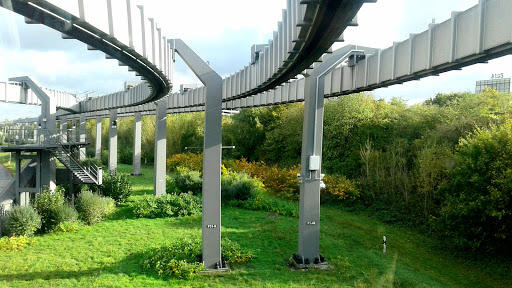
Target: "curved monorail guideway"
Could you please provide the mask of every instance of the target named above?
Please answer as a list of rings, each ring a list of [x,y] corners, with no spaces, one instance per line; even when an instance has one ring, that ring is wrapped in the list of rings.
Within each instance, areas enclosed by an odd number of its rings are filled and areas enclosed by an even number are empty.
[[[36,186],[29,189],[21,188],[19,181],[14,182],[14,193],[0,193],[0,201],[7,200],[23,205],[32,193],[39,193],[43,187],[56,187],[55,159],[59,159],[81,183],[101,184],[101,167],[85,167],[82,160],[85,156],[85,123],[87,119],[96,119],[97,131],[101,131],[101,118],[109,118],[108,173],[115,173],[117,166],[117,117],[135,116],[133,175],[140,174],[141,115],[155,115],[155,161],[154,196],[165,195],[166,114],[205,111],[203,210],[203,259],[206,269],[224,270],[220,252],[221,219],[220,213],[221,116],[224,112],[253,107],[284,104],[305,101],[300,180],[300,206],[298,250],[291,261],[299,268],[320,268],[327,265],[319,250],[320,232],[320,198],[323,120],[323,102],[325,97],[335,97],[394,85],[488,61],[512,53],[512,0],[480,0],[477,5],[462,12],[453,12],[450,19],[437,24],[431,24],[423,31],[383,49],[349,45],[333,51],[332,45],[342,40],[347,27],[358,25],[357,14],[363,5],[377,1],[365,0],[287,0],[282,18],[268,43],[252,45],[250,63],[223,78],[182,40],[168,37],[163,28],[172,28],[173,34],[179,36],[180,27],[160,27],[157,19],[147,18],[145,8],[129,0],[108,0],[30,1],[0,0],[0,6],[25,17],[26,24],[42,24],[61,33],[63,39],[75,39],[86,45],[88,50],[102,51],[108,59],[114,59],[141,78],[140,82],[126,84],[122,91],[79,101],[77,95],[43,88],[30,77],[16,77],[0,83],[0,102],[16,103],[41,106],[41,115],[37,118],[15,121],[9,130],[14,142],[3,151],[17,152],[18,158],[29,159],[35,168]],[[182,86],[179,92],[173,92],[174,64],[179,55],[202,83]],[[96,136],[96,156],[100,158],[101,138],[101,132]],[[22,156],[24,152],[37,152],[37,157]],[[68,130],[67,121],[73,121],[75,128]],[[15,199],[4,199],[6,195],[14,195]]]

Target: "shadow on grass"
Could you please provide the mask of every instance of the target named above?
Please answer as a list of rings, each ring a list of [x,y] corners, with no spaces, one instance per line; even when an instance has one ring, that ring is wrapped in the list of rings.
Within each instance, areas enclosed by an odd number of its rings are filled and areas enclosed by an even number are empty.
[[[55,280],[91,278],[95,278],[101,275],[108,274],[120,274],[120,273],[132,276],[139,275],[144,275],[160,279],[157,274],[146,273],[141,269],[140,264],[143,255],[140,251],[139,253],[133,253],[120,261],[112,264],[96,268],[77,271],[72,271],[52,270],[48,271],[26,272],[7,274],[0,274],[0,281],[4,281],[8,282],[13,281],[52,280]]]

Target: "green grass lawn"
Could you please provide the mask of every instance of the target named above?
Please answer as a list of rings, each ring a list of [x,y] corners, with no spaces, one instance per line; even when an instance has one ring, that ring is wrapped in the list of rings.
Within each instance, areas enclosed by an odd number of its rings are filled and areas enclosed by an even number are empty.
[[[231,272],[223,275],[202,275],[190,280],[180,280],[172,278],[160,278],[156,275],[142,271],[139,267],[142,252],[151,247],[156,247],[171,239],[182,237],[201,237],[201,219],[197,217],[154,219],[135,219],[125,204],[118,207],[116,214],[106,221],[76,233],[50,234],[35,237],[37,241],[21,251],[0,253],[0,287],[235,287],[408,287],[512,287],[511,267],[494,266],[458,259],[442,251],[436,251],[431,240],[407,229],[393,227],[361,215],[356,215],[331,207],[322,208],[321,237],[321,252],[335,269],[330,271],[291,271],[284,263],[297,249],[298,218],[279,216],[275,219],[267,217],[267,212],[224,207],[222,211],[222,235],[255,252],[257,258],[246,264],[233,265]],[[135,195],[152,194],[152,167],[143,167],[142,177],[132,177]],[[382,235],[388,236],[387,255],[382,254]],[[132,167],[119,164],[119,171],[130,173]]]

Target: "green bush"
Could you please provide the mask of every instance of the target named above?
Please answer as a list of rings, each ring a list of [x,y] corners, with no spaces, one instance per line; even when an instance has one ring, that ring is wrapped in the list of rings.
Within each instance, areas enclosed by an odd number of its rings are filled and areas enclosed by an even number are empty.
[[[35,240],[36,239],[26,236],[22,235],[24,236],[18,236],[6,237],[0,238],[0,252],[7,251],[18,251],[22,249],[25,246],[34,242]]]
[[[247,174],[242,172],[234,172],[227,169],[223,169],[221,181],[221,189],[222,201],[225,203],[235,200],[245,201],[254,197],[257,192],[262,189],[263,185],[258,179],[252,178]]]
[[[180,278],[192,278],[196,276],[199,271],[203,270],[203,265],[201,262],[201,239],[180,239],[158,248],[148,250],[144,252],[143,257],[142,268],[148,270],[153,271],[162,276],[172,276]]]
[[[166,194],[180,194],[182,193],[177,187],[174,179],[168,176],[166,176]]]
[[[174,178],[175,185],[181,192],[186,193],[190,191],[195,195],[202,195],[202,178],[201,173],[197,171],[193,171],[187,168],[179,167],[178,166],[176,175]]]
[[[40,230],[44,233],[52,231],[56,227],[63,222],[70,221],[76,221],[78,218],[78,214],[76,210],[71,206],[66,203],[63,192],[65,190],[60,185],[53,193],[47,190],[37,197],[34,202],[34,207],[38,213],[41,217],[42,225]]]
[[[461,141],[456,155],[456,167],[450,171],[451,178],[442,190],[442,201],[440,215],[434,221],[436,229],[450,244],[462,250],[482,250],[495,252],[501,254],[512,253],[510,245],[512,238],[512,120],[509,120],[506,124],[485,129],[479,129],[474,133]]]
[[[245,263],[256,257],[253,252],[248,250],[242,249],[239,244],[228,239],[225,238],[221,240],[222,252],[222,256],[228,264],[231,263]]]
[[[81,229],[83,225],[81,221],[64,221],[66,222],[62,222],[55,227],[52,231],[52,232],[59,233],[59,232],[62,233],[77,232]]]
[[[111,198],[95,194],[90,191],[86,190],[79,194],[76,201],[76,207],[80,216],[83,221],[89,225],[93,225],[99,223],[106,217],[114,212],[115,206],[115,201]]]
[[[157,197],[150,195],[145,195],[137,199],[130,205],[132,210],[136,217],[142,218],[143,217],[148,218],[179,217],[197,215],[201,215],[201,199],[198,197],[188,193],[183,193],[181,194],[168,194]]]
[[[124,203],[132,193],[132,188],[131,183],[129,179],[129,175],[125,173],[115,173],[117,174],[104,173],[103,176],[102,185],[99,185],[98,188],[99,193],[105,196],[109,197],[113,199],[118,203]]]
[[[190,239],[187,238],[183,239],[178,239],[173,242],[164,245],[158,248],[151,249],[144,252],[143,260],[141,264],[144,269],[153,271],[163,276],[172,276],[180,278],[192,278],[205,267],[201,264],[202,258],[202,250],[201,239],[197,238]],[[221,243],[222,249],[222,258],[228,263],[244,263],[254,258],[254,254],[250,251],[242,249],[238,243],[233,242],[228,239],[222,239]]]
[[[32,236],[41,226],[41,218],[38,214],[35,209],[30,206],[15,206],[9,211],[5,217],[5,228],[7,231],[6,235]]]
[[[265,194],[266,193],[258,193],[255,198],[251,198],[245,201],[233,200],[227,204],[232,207],[236,207],[248,210],[264,211],[273,212],[281,215],[286,216],[298,217],[299,213],[297,203],[291,202],[287,200],[278,199]]]

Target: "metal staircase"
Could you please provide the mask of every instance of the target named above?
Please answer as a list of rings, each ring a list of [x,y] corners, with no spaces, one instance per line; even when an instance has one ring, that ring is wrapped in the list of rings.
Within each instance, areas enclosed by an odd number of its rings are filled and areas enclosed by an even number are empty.
[[[102,168],[97,166],[91,161],[85,160],[80,162],[81,156],[85,159],[84,152],[79,149],[79,144],[69,139],[63,139],[68,138],[67,135],[59,135],[51,134],[48,130],[44,130],[46,141],[44,141],[47,149],[67,168],[84,184],[91,184],[102,185]]]

